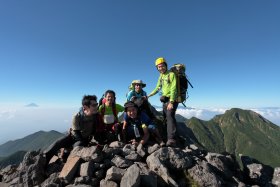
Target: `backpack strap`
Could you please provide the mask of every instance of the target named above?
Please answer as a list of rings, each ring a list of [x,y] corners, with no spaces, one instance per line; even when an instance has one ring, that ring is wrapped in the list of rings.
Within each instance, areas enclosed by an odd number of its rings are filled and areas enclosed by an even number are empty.
[[[118,123],[118,117],[116,108],[116,104],[114,103],[112,107],[113,113],[115,117],[115,121],[113,122]]]
[[[106,110],[105,106],[106,107],[104,103],[102,103],[101,106],[102,106],[101,111],[101,116],[104,117],[105,113],[105,108]]]

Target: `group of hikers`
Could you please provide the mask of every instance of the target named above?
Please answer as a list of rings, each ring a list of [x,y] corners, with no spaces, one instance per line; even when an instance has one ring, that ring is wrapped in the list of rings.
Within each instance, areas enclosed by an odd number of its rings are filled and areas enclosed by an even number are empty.
[[[130,91],[126,94],[127,101],[123,106],[116,103],[116,93],[112,90],[107,90],[98,103],[96,95],[85,95],[82,99],[82,106],[79,112],[73,116],[72,127],[71,127],[68,134],[56,141],[44,151],[47,161],[62,148],[66,148],[78,146],[88,146],[94,138],[96,143],[101,145],[115,141],[121,141],[125,143],[138,144],[145,145],[151,136],[152,138],[162,146],[176,146],[175,134],[176,132],[176,122],[175,115],[178,104],[176,100],[177,89],[176,88],[176,78],[173,72],[168,70],[167,61],[162,57],[156,59],[155,65],[160,74],[157,84],[154,90],[149,95],[142,89],[147,85],[141,80],[133,80],[130,86]],[[157,126],[157,118],[151,110],[150,104],[147,99],[160,91],[161,90],[161,95],[160,100],[163,105],[163,117],[166,122],[167,128],[167,140],[165,144]],[[118,115],[124,112],[122,124],[119,120]]]

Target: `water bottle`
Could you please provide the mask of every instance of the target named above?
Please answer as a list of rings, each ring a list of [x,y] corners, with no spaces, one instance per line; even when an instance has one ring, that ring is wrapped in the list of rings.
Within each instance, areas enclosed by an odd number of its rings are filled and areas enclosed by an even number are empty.
[[[139,138],[140,136],[139,130],[138,129],[136,125],[133,125],[134,129],[134,133],[136,138]]]

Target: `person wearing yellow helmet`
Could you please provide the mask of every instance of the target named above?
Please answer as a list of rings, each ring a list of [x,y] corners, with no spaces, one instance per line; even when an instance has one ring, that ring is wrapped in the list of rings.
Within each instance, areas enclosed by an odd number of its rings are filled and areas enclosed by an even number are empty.
[[[167,67],[167,64],[165,58],[161,57],[160,57],[158,58],[157,58],[155,62],[155,66],[157,67],[158,65],[164,63]]]
[[[176,127],[177,123],[175,118],[175,114],[178,106],[178,102],[176,102],[177,91],[176,84],[177,84],[175,74],[167,69],[167,63],[165,59],[166,58],[160,57],[155,60],[155,65],[160,74],[157,84],[155,88],[148,96],[149,97],[150,97],[161,91],[162,95],[159,100],[163,103],[163,116],[167,123],[167,138],[168,140],[166,144],[168,146],[176,146],[175,133],[176,135]]]

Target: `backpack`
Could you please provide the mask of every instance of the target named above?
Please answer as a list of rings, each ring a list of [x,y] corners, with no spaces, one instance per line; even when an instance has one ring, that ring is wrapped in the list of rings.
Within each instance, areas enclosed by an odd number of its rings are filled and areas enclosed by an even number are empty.
[[[184,64],[175,64],[168,70],[174,73],[176,78],[177,83],[176,88],[177,86],[177,95],[176,102],[181,103],[186,107],[184,103],[189,96],[188,95],[187,88],[188,90],[188,85],[189,85],[193,88],[192,84],[189,81],[187,76],[185,72],[185,68],[186,69]],[[170,83],[170,80],[168,80],[169,81]],[[169,77],[167,78],[169,79]]]

